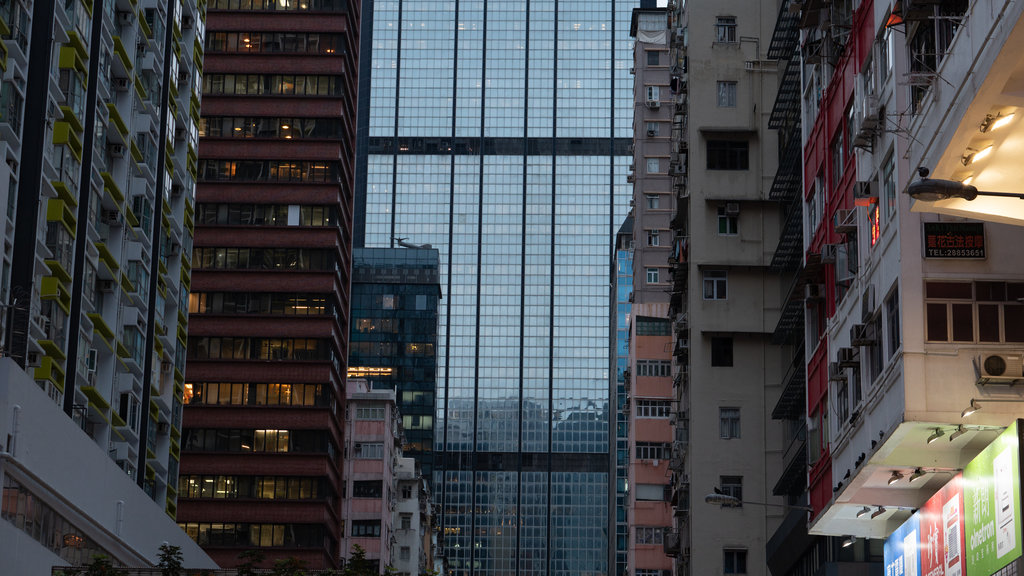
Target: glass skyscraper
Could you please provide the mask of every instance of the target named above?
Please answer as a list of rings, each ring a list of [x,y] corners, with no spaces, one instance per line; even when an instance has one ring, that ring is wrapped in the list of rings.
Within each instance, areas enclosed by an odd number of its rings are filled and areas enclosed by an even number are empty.
[[[626,214],[632,189],[627,181],[633,107],[629,27],[633,0],[448,0],[365,0],[361,95],[370,105],[361,107],[358,173],[356,242],[371,247],[395,246],[399,238],[440,250],[442,300],[439,315],[437,391],[434,440],[434,495],[441,508],[446,551],[453,574],[608,574],[611,563],[609,541],[614,529],[612,443],[614,378],[609,349],[615,332],[610,309],[614,236]]]

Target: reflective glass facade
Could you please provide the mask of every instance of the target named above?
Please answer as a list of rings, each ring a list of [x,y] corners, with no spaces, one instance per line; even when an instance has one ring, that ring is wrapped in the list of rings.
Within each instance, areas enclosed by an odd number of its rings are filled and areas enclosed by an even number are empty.
[[[373,388],[395,390],[404,436],[403,453],[416,459],[428,479],[432,471],[437,358],[436,354],[439,298],[438,251],[428,249],[390,248],[361,248],[353,250],[353,275],[348,376],[367,380]]]
[[[628,567],[627,560],[629,546],[628,517],[629,427],[629,384],[626,376],[629,366],[629,339],[633,289],[633,258],[632,239],[633,217],[629,215],[619,232],[616,245],[615,303],[616,335],[614,344],[615,372],[616,430],[615,441],[615,575],[626,576]]]
[[[397,237],[439,248],[443,299],[439,313],[437,393],[435,420],[435,497],[442,504],[446,551],[454,574],[608,574],[612,464],[610,430],[614,420],[610,273],[615,233],[625,216],[631,191],[627,180],[633,108],[629,24],[634,1],[550,0],[477,1],[366,0],[368,58],[364,59],[363,94],[370,96],[358,171],[365,171],[365,189],[357,191],[357,213],[366,215],[356,234],[368,246],[393,246]]]

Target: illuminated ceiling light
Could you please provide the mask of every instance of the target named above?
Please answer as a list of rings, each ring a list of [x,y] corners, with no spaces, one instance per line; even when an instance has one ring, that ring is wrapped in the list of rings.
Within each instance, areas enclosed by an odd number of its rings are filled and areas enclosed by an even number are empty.
[[[970,185],[973,181],[974,177],[975,176],[971,175],[962,180],[961,183],[965,185]]]
[[[935,431],[927,439],[928,445],[933,443],[943,436],[944,436],[944,432],[939,428],[935,428]]]
[[[1007,125],[1012,121],[1014,117],[1014,113],[1007,114],[1009,115],[998,117],[992,124],[989,130],[994,130],[998,129]]]
[[[282,124],[281,127],[283,129],[290,129],[290,125],[286,124]]]
[[[863,508],[856,513],[856,518],[860,518],[870,513],[872,511],[871,510],[868,506],[864,506]]]
[[[894,470],[891,475],[887,482],[887,485],[892,485],[900,480],[905,477],[901,472]]]
[[[972,153],[968,153],[963,156],[961,160],[965,166],[972,164],[988,156],[993,150],[993,146],[990,145]]]
[[[961,417],[963,418],[971,415],[980,409],[982,407],[977,403],[975,399],[971,399],[970,406],[961,412]]]
[[[240,131],[242,130],[241,127],[234,127],[234,131]]]
[[[909,476],[908,482],[913,482],[918,479],[922,477],[926,474],[921,468],[916,468],[913,473]]]
[[[968,431],[962,425],[958,425],[957,429],[949,435],[949,441],[951,442],[958,438],[964,434]]]
[[[996,115],[997,116],[987,115],[985,119],[979,127],[980,132],[984,133],[1001,128],[1009,124],[1014,119],[1014,113],[1011,113],[1004,116]]]
[[[883,514],[887,511],[886,510],[883,506],[878,506],[877,510],[870,515],[870,519],[874,519]]]
[[[857,537],[850,535],[852,536],[848,536],[843,540],[842,544],[842,547],[845,548],[849,547],[855,543],[857,539],[855,538]]]

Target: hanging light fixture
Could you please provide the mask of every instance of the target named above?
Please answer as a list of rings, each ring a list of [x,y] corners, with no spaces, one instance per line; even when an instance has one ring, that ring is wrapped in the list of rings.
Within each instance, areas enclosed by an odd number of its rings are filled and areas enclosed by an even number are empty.
[[[933,433],[927,439],[927,444],[932,444],[944,435],[944,433],[941,428],[935,428]]]
[[[862,509],[857,512],[856,515],[857,518],[860,518],[870,513],[871,509],[867,506],[863,506]]]
[[[965,409],[961,412],[961,417],[963,418],[971,415],[980,409],[981,409],[981,405],[977,404],[976,400],[972,398],[969,407]]]
[[[893,470],[891,475],[887,482],[887,485],[891,485],[895,483],[904,478],[904,476],[900,471]]]
[[[963,435],[967,431],[961,423],[954,432],[950,433],[949,440],[951,442]]]
[[[921,468],[916,468],[907,481],[911,483],[918,479],[922,477],[926,474]]]
[[[870,519],[874,519],[883,514],[887,511],[886,510],[883,506],[878,506],[877,510],[870,515]]]
[[[856,537],[851,535],[852,536],[848,536],[843,540],[842,545],[842,547],[845,548],[849,547],[855,543],[857,539]]]

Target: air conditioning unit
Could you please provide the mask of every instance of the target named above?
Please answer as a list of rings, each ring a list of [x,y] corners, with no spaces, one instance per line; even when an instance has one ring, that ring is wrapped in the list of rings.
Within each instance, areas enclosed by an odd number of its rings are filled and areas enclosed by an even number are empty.
[[[805,300],[819,300],[824,298],[824,286],[821,284],[812,283],[804,286],[804,296]]]
[[[128,91],[130,86],[130,82],[127,78],[115,77],[112,80],[112,86],[115,91],[124,92]]]
[[[1007,382],[1024,378],[1024,355],[1017,353],[984,353],[975,358],[975,368],[980,384],[992,379],[996,379]]]
[[[194,18],[190,15],[184,15],[182,22],[182,29],[187,30],[192,29],[194,25]]]
[[[175,128],[175,131],[174,135],[176,140],[180,141],[185,139],[187,134],[187,130],[183,127],[180,126]]]
[[[849,347],[842,347],[837,352],[837,363],[842,367],[859,367],[860,364],[857,350]]]
[[[857,230],[857,217],[855,209],[838,209],[834,215],[833,222],[835,232],[841,234],[855,233]]]
[[[169,423],[165,422],[158,422],[156,430],[157,434],[167,434],[169,431]]]
[[[652,129],[648,129],[647,132],[647,136],[649,137],[653,137],[657,136],[657,132],[656,131]]]
[[[168,253],[172,256],[179,255],[181,246],[178,242],[172,242],[169,247]]]
[[[28,352],[26,358],[28,366],[39,366],[40,362],[40,357],[38,352]]]
[[[847,376],[844,367],[840,366],[837,362],[830,362],[828,368],[829,381],[840,382],[847,382]]]
[[[652,110],[656,110],[660,109],[660,101],[656,100],[648,100],[646,104],[648,108]]]
[[[878,202],[878,186],[877,181],[859,181],[855,183],[853,192],[856,205],[861,206],[868,206]]]
[[[123,216],[119,210],[113,209],[115,210],[102,210],[101,217],[102,222],[110,226],[115,226],[123,224]]]
[[[133,13],[129,11],[117,11],[117,21],[120,26],[127,26],[133,24]]]
[[[178,74],[178,82],[181,83],[188,81],[190,77],[190,71],[186,68],[180,68]]]
[[[626,176],[627,182],[631,183],[635,182],[635,174],[633,173],[631,173]]]
[[[112,157],[117,158],[124,158],[127,151],[125,145],[114,143],[110,143],[107,147],[109,153]]]
[[[169,361],[161,361],[161,372],[165,374],[170,374],[173,370],[173,364]]]
[[[850,335],[851,339],[851,344],[855,346],[870,346],[876,344],[876,339],[871,333],[867,324],[856,324],[851,327]]]
[[[176,196],[180,195],[183,191],[183,186],[180,184],[174,183],[171,187],[171,194],[172,196]]]
[[[831,263],[835,263],[837,259],[838,248],[838,244],[826,244],[822,246],[821,257],[821,263],[827,264]]]
[[[737,202],[728,202],[725,206],[725,214],[728,216],[738,216],[740,212],[740,204]]]
[[[96,280],[96,287],[98,291],[106,293],[110,293],[114,291],[115,287],[115,283],[113,280],[101,279]]]
[[[94,348],[90,348],[88,352],[86,364],[88,373],[92,374],[96,371],[98,362],[98,350]]]
[[[629,74],[634,75],[635,75],[635,68],[633,67],[632,66],[629,70]]]

